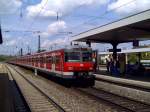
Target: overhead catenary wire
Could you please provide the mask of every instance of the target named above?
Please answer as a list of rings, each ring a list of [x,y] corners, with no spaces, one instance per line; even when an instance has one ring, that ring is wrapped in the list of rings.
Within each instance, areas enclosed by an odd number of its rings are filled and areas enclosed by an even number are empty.
[[[105,12],[98,17],[93,17],[93,18],[83,22],[83,23],[77,25],[69,28],[70,29],[74,29],[86,24],[89,24],[87,23],[96,19],[100,19],[105,17],[104,16],[112,12],[117,9],[121,8],[132,3],[133,2],[138,1],[136,0],[132,0],[128,2],[117,7],[110,10],[105,11]],[[108,18],[107,17],[107,19],[108,19]]]
[[[79,27],[79,26],[87,24],[87,23],[96,19],[98,19],[105,18],[103,16],[115,10],[127,5],[137,0],[132,0],[122,5],[120,5],[120,6],[105,12],[99,16],[95,17],[93,15],[93,18],[82,23],[76,26],[74,26],[68,29],[73,29]],[[34,24],[41,13],[42,11],[45,7],[48,2],[48,0],[47,0],[43,6],[42,5],[41,9],[37,15],[36,15],[31,23],[27,29],[32,28],[33,24]],[[57,11],[57,22],[59,18],[58,13]],[[23,37],[26,36],[24,33]],[[107,17],[107,19],[108,19],[108,18]]]
[[[33,19],[32,21],[27,28],[27,30],[32,28],[33,25],[37,19],[40,15],[45,6],[47,5],[48,1],[49,0],[46,0],[45,4],[42,6],[41,7],[41,8],[37,14]],[[31,33],[40,33],[40,31],[34,31]],[[23,38],[28,34],[24,33],[26,34],[23,34],[22,38]],[[30,30],[29,32],[31,32]]]
[[[39,13],[36,13],[38,14],[34,17],[32,21],[27,28],[27,30],[32,28],[33,24],[35,23],[37,19],[40,15],[45,6],[47,5],[48,1],[49,0],[46,0],[45,4],[42,6],[41,5],[41,10],[40,8]],[[23,39],[26,35],[25,33],[23,36]],[[39,31],[37,31],[37,33],[41,32]],[[35,33],[36,31],[32,32]]]
[[[29,28],[32,28],[33,25],[37,19],[40,15],[45,6],[47,5],[48,1],[49,0],[46,0],[45,4],[43,6],[42,5],[40,10],[38,14],[37,12],[37,14],[34,18],[29,26]]]

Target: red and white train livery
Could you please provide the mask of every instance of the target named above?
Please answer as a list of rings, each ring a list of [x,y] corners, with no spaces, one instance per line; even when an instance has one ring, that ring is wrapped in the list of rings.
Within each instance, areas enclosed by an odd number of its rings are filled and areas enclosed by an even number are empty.
[[[31,55],[27,55],[18,57],[15,59],[11,60],[10,64],[11,63],[23,66],[28,67],[39,70],[48,72],[50,75],[54,75],[64,80],[68,79],[71,80],[81,80],[88,83],[88,85],[93,86],[94,84],[95,79],[93,74],[94,64],[92,60],[92,49],[90,48],[73,47],[68,49],[66,48],[53,51],[44,52],[38,53]]]

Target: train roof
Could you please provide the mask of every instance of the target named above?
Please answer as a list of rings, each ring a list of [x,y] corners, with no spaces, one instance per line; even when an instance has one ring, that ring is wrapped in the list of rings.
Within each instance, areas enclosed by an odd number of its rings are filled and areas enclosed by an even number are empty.
[[[92,49],[90,47],[86,46],[76,45],[72,45],[74,46],[67,46],[64,48],[60,48],[47,51],[36,53],[29,55],[18,56],[20,57],[18,58],[23,57],[21,58],[33,56],[41,54],[49,53],[50,52],[54,52],[61,51],[62,50],[67,51],[77,48],[85,48]]]
[[[150,52],[150,48],[134,48],[136,49],[131,49],[123,50],[120,52],[117,53],[132,53],[145,52]],[[101,52],[97,53],[102,55],[103,54],[112,54],[112,52],[107,52],[109,51],[105,52]]]

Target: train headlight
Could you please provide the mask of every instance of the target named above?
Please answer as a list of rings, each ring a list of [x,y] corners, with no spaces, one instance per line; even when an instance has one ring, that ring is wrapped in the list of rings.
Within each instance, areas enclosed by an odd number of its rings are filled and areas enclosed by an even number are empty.
[[[88,69],[93,70],[93,68],[91,67]]]
[[[73,70],[73,67],[68,67],[69,70]]]

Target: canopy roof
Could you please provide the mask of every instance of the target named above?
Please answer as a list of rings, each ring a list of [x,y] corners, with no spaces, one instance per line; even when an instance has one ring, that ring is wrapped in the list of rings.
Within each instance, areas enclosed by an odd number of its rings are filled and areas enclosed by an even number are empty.
[[[76,41],[88,42],[103,43],[101,42],[109,43],[116,42],[121,43],[126,42],[130,42],[134,40],[149,40],[150,38],[150,10],[146,10],[146,11],[141,12],[137,14],[127,17],[111,23],[95,28],[79,34],[74,36],[73,35],[73,40]]]
[[[120,52],[118,53],[135,53],[146,52],[150,52],[150,47],[148,48],[139,48],[131,49],[123,50]],[[103,55],[108,54],[112,54],[112,52],[111,52],[105,51],[107,52],[100,52],[97,54]]]

